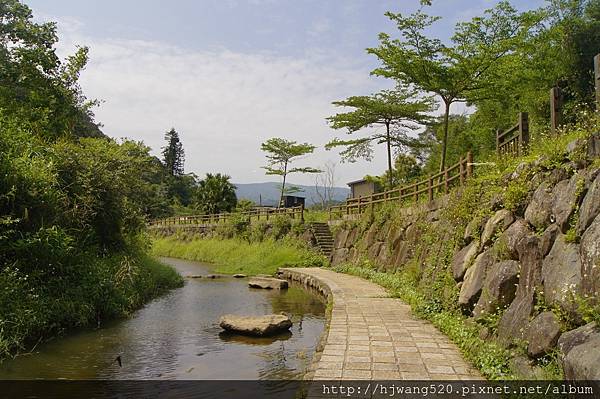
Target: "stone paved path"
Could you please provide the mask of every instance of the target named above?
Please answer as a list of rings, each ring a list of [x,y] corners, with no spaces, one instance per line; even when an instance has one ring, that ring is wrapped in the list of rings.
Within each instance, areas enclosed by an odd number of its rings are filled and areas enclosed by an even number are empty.
[[[329,291],[333,298],[333,305],[329,331],[322,354],[314,366],[313,380],[357,380],[362,379],[385,380],[465,380],[482,379],[481,375],[466,362],[456,346],[430,323],[412,316],[410,307],[397,298],[390,298],[383,288],[364,279],[319,268],[288,268],[282,270],[285,277],[303,281],[309,284]]]

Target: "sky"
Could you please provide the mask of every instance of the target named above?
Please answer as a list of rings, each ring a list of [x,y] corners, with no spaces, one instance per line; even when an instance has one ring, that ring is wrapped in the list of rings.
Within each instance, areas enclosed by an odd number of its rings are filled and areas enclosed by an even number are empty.
[[[335,174],[337,185],[342,186],[367,174],[380,174],[387,168],[384,147],[378,148],[372,162],[341,163],[338,150],[327,151],[322,147],[333,138],[346,136],[345,132],[331,129],[324,118],[344,110],[333,107],[330,103],[354,95],[368,95],[394,86],[392,81],[370,76],[370,72],[379,65],[375,57],[366,53],[365,48],[377,46],[379,32],[395,34],[396,28],[383,13],[387,11],[410,13],[419,7],[419,0],[124,0],[25,0],[38,21],[57,21],[59,30],[59,54],[64,57],[74,52],[77,46],[89,46],[90,61],[80,80],[85,96],[103,102],[94,112],[105,134],[117,138],[125,137],[142,141],[158,156],[164,143],[164,133],[173,127],[178,131],[185,150],[185,170],[201,177],[207,173],[218,172],[230,175],[235,183],[277,181],[277,177],[264,175],[265,158],[259,144],[272,137],[279,137],[317,145],[315,152],[297,161],[294,166],[322,167],[327,162],[336,163]],[[445,40],[449,38],[457,22],[471,19],[497,2],[489,0],[435,0],[427,12],[443,17],[429,32]],[[315,175],[293,175],[288,179],[297,184],[314,185]],[[535,8],[543,4],[542,0],[512,1],[519,10]],[[457,103],[451,111],[465,113],[465,106]],[[369,128],[356,137],[369,133]]]

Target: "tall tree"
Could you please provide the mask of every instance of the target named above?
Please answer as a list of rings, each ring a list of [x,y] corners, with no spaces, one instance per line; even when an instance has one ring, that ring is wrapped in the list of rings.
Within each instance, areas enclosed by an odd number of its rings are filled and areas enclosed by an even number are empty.
[[[199,185],[197,190],[195,204],[196,208],[207,214],[214,214],[224,212],[231,212],[237,205],[236,187],[229,181],[230,176],[217,173],[215,174],[207,173],[205,178],[199,182]]]
[[[173,128],[165,134],[165,140],[168,144],[162,148],[163,161],[167,174],[171,176],[181,176],[184,172],[184,150],[177,131]]]
[[[276,175],[282,177],[282,183],[280,187],[280,206],[285,193],[296,192],[300,190],[296,187],[286,188],[286,182],[288,174],[297,173],[320,173],[321,170],[310,167],[303,167],[293,168],[289,165],[298,158],[314,152],[315,146],[307,143],[298,144],[296,141],[292,141],[281,138],[272,138],[261,144],[261,148],[266,154],[268,165],[261,167],[266,170],[266,175]]]
[[[64,61],[60,60],[56,53],[56,45],[58,41],[55,22],[35,23],[30,7],[17,0],[1,0],[0,5],[0,111],[15,117],[23,126],[37,134],[51,140],[66,136],[103,136],[97,124],[93,122],[93,114],[90,110],[98,101],[88,101],[83,94],[78,83],[79,74],[84,69],[88,59],[88,47],[81,47]]]
[[[509,56],[517,46],[529,37],[532,28],[539,20],[539,14],[532,12],[518,13],[508,2],[502,1],[493,8],[485,11],[484,16],[474,18],[470,21],[457,24],[455,33],[451,39],[452,45],[446,45],[440,39],[428,37],[425,32],[439,17],[429,16],[421,10],[409,16],[389,12],[385,14],[397,25],[402,38],[394,39],[384,32],[379,35],[379,47],[366,49],[370,53],[376,55],[384,65],[374,70],[373,74],[395,79],[400,82],[439,96],[444,104],[444,132],[440,160],[440,171],[445,168],[448,131],[448,120],[452,103],[476,99],[479,90],[494,83],[489,78],[497,64],[505,57]]]
[[[356,139],[346,140],[334,139],[326,145],[327,149],[340,146],[348,147],[341,153],[342,159],[352,162],[360,157],[371,160],[373,151],[372,142],[379,144],[385,143],[387,148],[388,173],[390,187],[392,183],[392,147],[410,146],[414,144],[414,139],[410,138],[407,133],[418,129],[421,124],[428,122],[431,118],[426,114],[434,110],[434,104],[432,98],[418,98],[416,91],[404,86],[392,91],[386,90],[370,96],[354,96],[342,101],[332,103],[337,106],[354,108],[353,111],[337,114],[327,119],[333,129],[345,128],[351,134],[364,128],[382,124],[386,130],[382,133],[376,131],[368,136]]]

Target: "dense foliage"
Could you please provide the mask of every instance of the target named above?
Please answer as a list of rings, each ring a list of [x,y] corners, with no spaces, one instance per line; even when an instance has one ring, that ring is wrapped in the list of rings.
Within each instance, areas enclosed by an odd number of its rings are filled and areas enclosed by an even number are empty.
[[[229,181],[230,177],[219,173],[215,174],[208,173],[204,179],[200,181],[196,190],[195,204],[196,208],[206,214],[213,214],[233,211],[236,207],[237,203],[237,199],[235,191],[236,187]]]
[[[150,155],[148,146],[128,140],[117,142],[101,134],[89,108],[92,103],[86,100],[76,81],[87,60],[87,49],[83,48],[63,62],[55,54],[56,35],[55,24],[34,24],[30,9],[16,0],[7,0],[0,3],[0,256],[0,357],[24,348],[27,344],[52,335],[69,327],[100,323],[104,318],[124,315],[165,290],[181,283],[181,279],[173,270],[155,262],[145,255],[146,245],[143,234],[146,217],[162,207],[160,185],[163,165]]]

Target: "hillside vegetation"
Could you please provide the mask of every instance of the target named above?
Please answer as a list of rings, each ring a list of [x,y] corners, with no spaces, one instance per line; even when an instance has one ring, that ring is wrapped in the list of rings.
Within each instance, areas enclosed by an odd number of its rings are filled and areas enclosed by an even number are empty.
[[[562,378],[565,374],[569,378],[589,379],[592,375],[581,374],[567,351],[561,351],[561,340],[570,339],[567,333],[589,323],[600,321],[599,294],[594,272],[584,272],[600,263],[597,237],[600,218],[597,205],[600,186],[600,137],[591,135],[599,130],[598,118],[583,115],[581,123],[572,125],[559,135],[537,140],[525,157],[493,157],[485,164],[478,167],[474,178],[434,204],[384,204],[373,213],[367,212],[359,220],[343,222],[336,230],[336,243],[332,261],[335,270],[359,275],[377,282],[410,304],[417,314],[430,320],[459,345],[465,355],[489,378]],[[544,341],[545,334],[556,334]],[[544,334],[533,333],[541,328]]]

